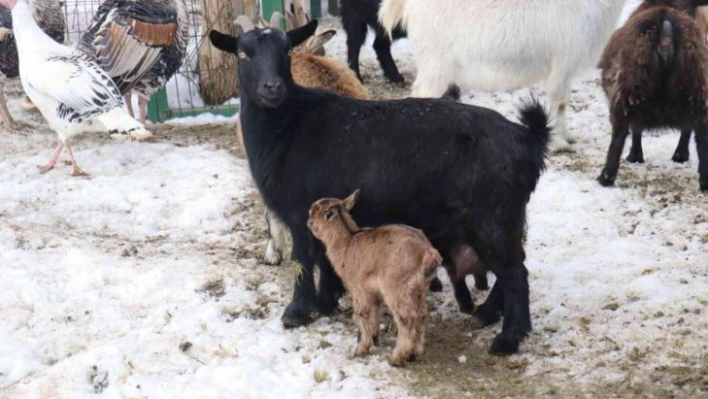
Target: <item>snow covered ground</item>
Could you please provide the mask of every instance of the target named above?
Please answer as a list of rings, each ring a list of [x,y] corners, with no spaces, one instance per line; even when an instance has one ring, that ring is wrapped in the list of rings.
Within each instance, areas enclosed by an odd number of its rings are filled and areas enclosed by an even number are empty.
[[[264,235],[260,204],[232,132],[233,119],[214,125],[214,118],[199,118],[168,125],[152,125],[160,139],[157,143],[116,142],[99,136],[86,136],[74,145],[77,160],[92,177],[72,179],[66,166],[41,176],[35,167],[47,160],[57,139],[36,114],[20,111],[18,84],[8,84],[7,95],[13,115],[31,126],[21,132],[0,132],[0,398],[124,398],[387,397],[528,397],[544,395],[563,397],[702,397],[708,390],[708,195],[698,193],[696,151],[686,166],[669,161],[679,137],[676,132],[651,133],[644,138],[646,165],[621,165],[616,188],[601,188],[594,180],[601,170],[609,140],[606,102],[593,69],[575,80],[568,119],[571,132],[578,138],[574,153],[553,156],[530,204],[527,252],[534,331],[517,356],[494,358],[484,352],[501,326],[475,331],[467,325],[468,317],[458,313],[450,287],[429,297],[431,309],[427,351],[419,361],[403,370],[390,369],[385,360],[394,340],[390,332],[380,350],[369,359],[349,359],[356,340],[347,300],[342,301],[345,312],[293,331],[283,330],[279,319],[291,296],[293,268],[259,265]],[[511,118],[530,90],[463,94],[463,101],[492,108]],[[362,56],[362,70],[372,92],[403,97],[409,88],[384,84],[371,47],[371,37]],[[405,40],[394,44],[394,56],[410,84],[415,72]],[[330,55],[343,60],[345,36],[341,31],[327,48]],[[479,304],[485,293],[474,293]]]

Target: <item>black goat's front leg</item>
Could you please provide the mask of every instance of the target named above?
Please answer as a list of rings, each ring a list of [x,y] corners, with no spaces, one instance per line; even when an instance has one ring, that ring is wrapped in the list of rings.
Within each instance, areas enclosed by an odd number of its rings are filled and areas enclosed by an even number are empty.
[[[699,186],[701,191],[708,191],[708,128],[703,126],[695,130],[695,136],[696,146],[699,163],[698,167],[699,173]]]
[[[310,313],[313,309],[315,301],[314,267],[316,259],[316,254],[311,247],[312,243],[312,239],[304,226],[301,228],[291,229],[293,242],[292,255],[292,260],[299,263],[300,267],[295,278],[293,299],[286,308],[281,320],[285,328],[291,328],[309,324],[312,320]]]
[[[601,174],[597,179],[600,184],[605,187],[613,185],[615,181],[619,167],[622,152],[627,136],[629,133],[627,126],[613,123],[613,133],[612,138],[607,155],[606,162]]]
[[[400,83],[404,82],[404,78],[400,73],[391,54],[391,41],[381,26],[377,24],[374,28],[376,36],[373,45],[375,51],[379,62],[386,78],[390,81],[396,83]]]
[[[632,131],[632,142],[631,146],[630,151],[626,159],[629,163],[644,163],[645,161],[643,156],[642,139],[642,130],[635,127]]]
[[[690,129],[685,129],[681,131],[679,142],[675,151],[672,158],[672,161],[678,163],[686,163],[689,159],[689,147],[692,130]]]
[[[320,314],[324,315],[328,315],[332,313],[337,309],[339,299],[345,291],[344,287],[341,280],[334,270],[325,254],[325,250],[322,250],[318,261],[320,269],[320,279],[319,290],[317,298],[317,308]]]
[[[475,308],[475,306],[471,296],[471,294],[466,284],[464,276],[459,281],[453,282],[454,294],[459,307],[459,311],[466,314],[472,314]]]
[[[501,290],[503,294],[503,308],[502,312],[504,316],[502,327],[502,331],[494,339],[490,348],[490,353],[495,354],[511,354],[517,352],[521,341],[526,338],[532,330],[529,306],[529,295],[528,272],[522,261],[507,269],[502,271],[497,275],[498,279],[494,286],[501,285]]]
[[[351,22],[344,19],[343,23],[345,31],[347,35],[347,54],[349,67],[356,75],[360,81],[363,81],[360,73],[359,64],[359,57],[361,48],[366,39],[367,31],[367,26],[365,23]]]

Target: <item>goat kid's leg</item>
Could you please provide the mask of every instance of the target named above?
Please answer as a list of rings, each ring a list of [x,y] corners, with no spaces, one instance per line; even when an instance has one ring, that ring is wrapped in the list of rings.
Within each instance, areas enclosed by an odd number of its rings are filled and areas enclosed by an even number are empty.
[[[368,296],[364,292],[358,291],[352,291],[353,303],[353,317],[359,329],[358,343],[354,353],[354,357],[360,357],[368,354],[373,343],[374,337],[374,330],[370,319],[372,308],[375,307],[374,304]]]
[[[366,23],[354,22],[343,20],[343,24],[347,37],[347,54],[349,67],[356,75],[360,81],[363,81],[359,68],[359,57],[361,48],[366,39],[367,31],[367,27]]]
[[[265,216],[267,227],[268,239],[264,255],[262,261],[264,264],[271,265],[276,265],[280,264],[283,258],[283,254],[285,245],[285,236],[286,228],[274,214],[269,209],[265,209]]]
[[[555,114],[555,126],[550,146],[551,153],[567,152],[571,150],[571,146],[575,141],[570,135],[567,130],[566,115],[568,105],[570,89],[570,79],[560,78],[551,76],[548,81],[547,87],[548,94],[552,109]]]
[[[318,258],[318,262],[320,269],[319,291],[317,295],[317,308],[320,314],[325,315],[331,314],[337,309],[339,300],[345,290],[341,280],[334,270],[325,253],[324,249],[322,249]]]
[[[400,73],[391,54],[391,41],[388,36],[380,25],[376,23],[373,27],[376,36],[373,45],[377,58],[386,78],[393,83],[400,83],[404,82],[404,78]]]
[[[613,123],[613,129],[612,140],[609,147],[607,155],[606,162],[601,174],[597,179],[600,184],[605,187],[614,185],[620,163],[620,159],[627,135],[629,134],[628,128],[625,124]]]
[[[645,161],[643,156],[642,139],[642,129],[634,127],[636,128],[632,128],[632,141],[630,151],[626,159],[629,163],[644,163]]]
[[[291,328],[309,324],[312,320],[310,313],[313,308],[315,300],[315,287],[313,274],[316,258],[312,253],[310,246],[313,244],[304,224],[301,226],[297,226],[292,228],[293,242],[292,257],[293,261],[298,262],[300,266],[295,278],[293,299],[286,308],[281,320],[285,328]]]
[[[63,140],[59,140],[59,142],[53,154],[47,164],[44,165],[39,167],[40,173],[43,174],[53,169],[56,164],[59,157],[64,146]]]
[[[701,191],[708,191],[708,128],[704,126],[696,129],[695,134],[696,147],[699,161],[698,169],[699,173],[699,186]]]
[[[689,147],[692,130],[690,129],[682,129],[678,145],[672,157],[672,161],[678,163],[686,163],[689,159]]]

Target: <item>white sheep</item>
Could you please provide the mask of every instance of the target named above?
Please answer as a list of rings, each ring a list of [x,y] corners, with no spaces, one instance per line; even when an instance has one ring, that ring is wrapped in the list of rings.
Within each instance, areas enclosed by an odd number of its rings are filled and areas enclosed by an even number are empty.
[[[572,142],[566,127],[566,111],[572,78],[582,69],[596,64],[602,50],[617,23],[626,0],[437,0],[383,0],[379,13],[379,21],[389,33],[398,25],[407,30],[418,72],[412,91],[413,97],[441,97],[452,83],[477,90],[493,91],[527,87],[545,80],[547,92],[556,118],[555,132],[551,149],[555,151],[567,150]]]

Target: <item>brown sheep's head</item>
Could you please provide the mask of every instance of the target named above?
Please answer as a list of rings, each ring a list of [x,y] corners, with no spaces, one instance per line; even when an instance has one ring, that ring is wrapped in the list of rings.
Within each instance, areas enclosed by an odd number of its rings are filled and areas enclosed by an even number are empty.
[[[343,219],[345,221],[351,220],[349,213],[354,206],[361,190],[356,190],[345,199],[329,198],[324,198],[314,202],[310,208],[307,226],[315,237],[319,239],[324,239],[327,231],[331,231],[331,228],[337,224],[342,224]]]

